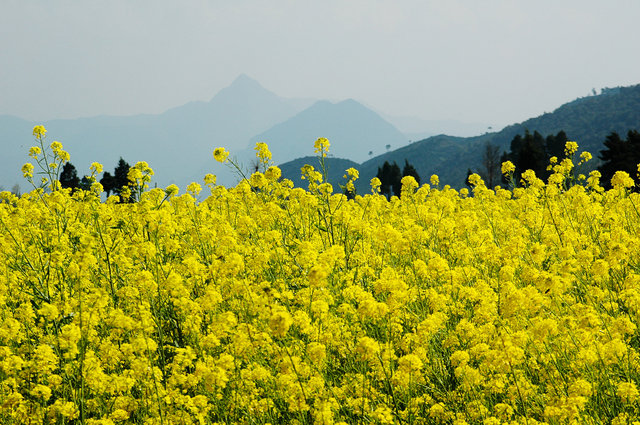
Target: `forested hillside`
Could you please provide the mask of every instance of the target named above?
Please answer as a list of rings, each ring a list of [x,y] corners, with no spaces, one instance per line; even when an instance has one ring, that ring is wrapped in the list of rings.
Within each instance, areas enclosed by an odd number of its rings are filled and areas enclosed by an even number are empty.
[[[479,171],[482,167],[482,157],[487,143],[495,144],[501,151],[508,151],[510,143],[516,135],[536,131],[545,136],[564,131],[570,140],[576,141],[582,150],[590,151],[594,157],[596,167],[599,151],[604,148],[603,144],[608,135],[615,131],[624,136],[630,129],[640,129],[640,85],[602,90],[601,94],[575,100],[563,105],[552,112],[509,126],[498,132],[467,138],[440,135],[428,138],[368,160],[360,165],[360,180],[356,186],[360,192],[368,190],[368,181],[376,175],[377,170],[385,161],[403,163],[406,158],[413,164],[425,182],[433,174],[438,174],[441,183],[457,187],[463,186],[469,169]]]

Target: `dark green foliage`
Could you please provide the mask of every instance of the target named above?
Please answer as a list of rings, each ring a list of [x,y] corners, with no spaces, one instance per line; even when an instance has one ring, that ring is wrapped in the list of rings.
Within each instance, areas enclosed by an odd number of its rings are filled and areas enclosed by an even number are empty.
[[[504,140],[505,136],[513,137],[526,129],[534,129],[543,134],[552,134],[564,129],[569,139],[578,143],[581,151],[585,150],[594,154],[602,148],[602,143],[606,136],[612,132],[625,132],[640,125],[640,85],[621,87],[610,89],[602,89],[601,94],[577,99],[561,106],[552,113],[546,113],[540,116],[506,128],[496,135],[493,142],[499,144],[500,139]],[[553,156],[563,157],[564,144]]]
[[[564,147],[567,140],[566,132],[561,131],[554,135],[549,135],[545,138],[536,130],[533,134],[526,130],[524,136],[516,135],[511,142],[509,152],[501,158],[501,162],[509,160],[515,165],[516,169],[514,176],[514,181],[518,183],[523,172],[530,169],[534,171],[537,177],[546,180],[551,173],[547,169],[551,156],[556,156],[560,161],[564,156]]]
[[[120,195],[123,187],[127,186],[129,182],[127,178],[130,167],[130,165],[121,157],[114,171],[114,183],[113,190],[116,195]]]
[[[601,173],[601,185],[606,188],[611,188],[610,180],[616,171],[626,171],[637,183],[638,164],[640,164],[640,133],[636,130],[632,130],[627,133],[627,140],[622,140],[618,133],[614,132],[608,135],[604,143],[605,149],[600,151],[599,157],[603,162],[599,169]]]
[[[129,184],[127,176],[130,168],[129,164],[121,157],[118,162],[113,175],[108,172],[104,172],[102,179],[100,181],[108,197],[111,194],[121,196],[122,189]],[[132,198],[126,201],[133,202],[134,198],[132,193]]]
[[[100,182],[102,185],[107,197],[110,196],[111,192],[113,192],[115,184],[115,182],[114,178],[111,174],[111,173],[107,171],[103,173],[103,177],[101,178]]]
[[[520,175],[525,171],[530,169],[534,171],[538,177],[542,177],[545,173],[546,167],[548,163],[548,159],[545,153],[545,141],[541,134],[536,131],[532,134],[526,131],[524,137],[518,135],[512,140],[509,157],[516,167],[515,177],[516,181],[520,181]]]
[[[409,163],[407,159],[405,159],[405,163],[404,167],[402,171],[402,177],[409,176],[413,176],[419,186],[421,182],[421,181],[420,177],[417,171],[413,165]]]
[[[456,187],[462,186],[466,178],[465,169],[482,170],[483,153],[488,142],[498,147],[500,151],[509,151],[510,143],[517,134],[522,135],[526,129],[536,130],[541,134],[562,135],[550,145],[548,154],[562,158],[565,145],[559,142],[564,136],[578,143],[581,151],[589,151],[595,156],[603,148],[602,142],[613,130],[623,134],[633,128],[640,128],[640,85],[611,89],[603,89],[600,95],[586,97],[564,104],[552,112],[507,127],[496,133],[489,133],[479,136],[466,138],[443,135],[433,136],[373,158],[365,162],[358,168],[361,176],[360,184],[364,185],[370,178],[375,176],[377,169],[385,162],[402,161],[406,158],[410,158],[417,171],[425,177],[435,173],[439,176],[441,184],[450,184]],[[589,162],[586,168],[599,165],[595,159],[593,166]]]
[[[381,184],[380,190],[382,194],[389,198],[391,197],[391,180],[392,182],[391,173],[391,166],[389,162],[385,161],[382,167],[379,167],[376,177],[380,180]]]
[[[399,197],[401,193],[401,182],[402,176],[400,167],[394,162],[391,166],[390,171],[389,177],[390,179],[389,183],[391,186],[394,195]]]
[[[391,164],[386,161],[380,169],[379,167],[377,176],[381,182],[381,193],[388,198],[394,195],[396,196],[400,196],[401,182],[402,175],[399,166],[395,163]]]
[[[67,162],[63,167],[61,173],[59,177],[60,184],[62,188],[69,188],[74,189],[78,188],[80,184],[80,180],[77,174],[76,168],[71,162]]]
[[[401,189],[402,185],[401,181],[404,176],[413,176],[420,185],[420,177],[415,168],[405,158],[405,164],[402,171],[395,161],[391,164],[386,160],[383,166],[378,168],[377,176],[381,183],[381,193],[388,198],[394,195],[399,197],[401,194]]]
[[[82,176],[84,177],[80,180],[79,187],[80,188],[83,190],[87,191],[91,189],[91,185],[92,183],[87,176]]]
[[[469,168],[467,171],[467,173],[465,181],[465,185],[470,189],[472,189],[472,186],[470,181],[469,178],[472,174],[474,174],[472,170]]]
[[[560,159],[564,157],[564,151],[566,142],[569,140],[565,132],[561,130],[554,136],[549,134],[546,139],[546,143],[545,147],[546,153],[549,158],[554,156],[560,160]]]

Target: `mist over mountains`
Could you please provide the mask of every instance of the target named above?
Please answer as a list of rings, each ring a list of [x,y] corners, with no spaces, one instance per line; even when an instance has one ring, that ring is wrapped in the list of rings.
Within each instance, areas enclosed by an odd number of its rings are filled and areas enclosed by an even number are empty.
[[[138,161],[147,161],[156,173],[152,182],[161,187],[174,183],[183,188],[192,181],[201,181],[205,173],[215,173],[220,184],[234,185],[238,177],[230,168],[214,161],[211,152],[218,146],[226,147],[249,174],[255,157],[253,147],[257,141],[269,143],[275,163],[281,164],[286,177],[296,179],[301,159],[313,154],[313,142],[319,137],[326,137],[332,143],[328,163],[339,167],[346,164],[358,164],[361,174],[360,185],[366,185],[384,161],[395,161],[401,165],[407,158],[426,180],[430,174],[438,174],[442,182],[457,186],[462,184],[468,168],[478,168],[484,143],[491,142],[506,150],[513,136],[527,129],[547,134],[562,130],[596,155],[598,147],[610,131],[626,132],[630,128],[640,128],[640,86],[607,90],[599,95],[576,100],[560,107],[555,111],[493,133],[486,133],[487,127],[482,124],[451,121],[431,121],[380,114],[352,99],[336,102],[312,99],[290,99],[281,97],[242,74],[229,86],[221,90],[208,102],[191,102],[156,115],[108,116],[35,122],[0,114],[0,144],[4,152],[0,157],[0,186],[8,189],[18,182],[25,191],[29,189],[20,172],[21,165],[29,160],[27,152],[34,142],[31,132],[34,125],[42,124],[48,129],[47,142],[59,140],[71,155],[71,160],[81,176],[86,173],[91,162],[103,163],[106,171],[111,171],[121,156],[131,165]],[[440,129],[447,129],[459,136],[436,135]],[[341,176],[344,170],[334,170],[330,175]]]
[[[331,144],[330,155],[339,158],[347,158],[353,161],[362,162],[369,158],[369,152],[379,154],[384,153],[387,145],[395,148],[407,144],[406,136],[376,113],[352,99],[336,103],[332,103],[328,101],[318,101],[308,108],[289,119],[250,139],[249,147],[260,141],[267,142],[274,157],[278,161],[284,162],[304,156],[313,155],[314,151],[313,142],[320,137],[328,138]]]
[[[157,115],[108,116],[39,122],[28,121],[8,116],[0,116],[0,143],[6,153],[0,160],[0,184],[9,187],[15,183],[24,183],[19,170],[21,165],[29,159],[26,154],[34,142],[31,131],[34,125],[43,124],[48,130],[47,141],[59,140],[71,154],[71,162],[77,167],[80,174],[86,173],[91,162],[101,162],[107,170],[111,169],[121,156],[132,165],[138,161],[147,161],[156,172],[155,182],[160,186],[175,183],[183,187],[188,183],[192,173],[206,162],[213,162],[211,152],[215,146],[224,146],[233,151],[245,148],[251,137],[292,116],[311,105],[315,100],[295,99],[285,99],[265,89],[249,77],[241,75],[229,86],[221,90],[208,102],[191,102]]]
[[[208,102],[199,101],[172,108],[161,114],[146,114],[131,116],[105,116],[36,122],[5,115],[0,116],[0,140],[4,153],[0,159],[0,185],[8,189],[18,182],[26,189],[26,184],[19,171],[22,164],[29,160],[26,153],[34,143],[31,130],[35,124],[43,124],[47,129],[48,142],[59,140],[71,155],[71,160],[80,175],[87,173],[90,163],[98,161],[111,171],[121,156],[131,165],[138,161],[147,161],[155,171],[154,182],[162,187],[174,182],[183,188],[192,181],[200,181],[206,172],[216,174],[220,183],[227,185],[235,184],[237,176],[232,170],[214,161],[210,152],[217,146],[226,147],[249,173],[254,155],[252,147],[259,141],[268,142],[273,152],[275,162],[284,162],[313,153],[313,142],[319,137],[328,137],[332,144],[332,155],[362,162],[373,156],[407,144],[410,138],[375,112],[352,99],[334,103],[324,100],[283,98],[261,86],[258,82],[245,75],[241,75],[228,86],[222,89]],[[422,135],[431,133],[428,128],[422,128]]]

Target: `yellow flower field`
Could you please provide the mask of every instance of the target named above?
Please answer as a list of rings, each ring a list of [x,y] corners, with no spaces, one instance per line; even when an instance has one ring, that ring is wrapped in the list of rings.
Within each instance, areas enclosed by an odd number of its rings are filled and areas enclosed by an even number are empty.
[[[322,172],[305,166],[309,189],[293,188],[270,163],[271,154],[263,143],[255,148],[262,170],[230,189],[215,185],[215,176],[205,176],[206,197],[196,182],[182,195],[177,188],[146,189],[153,171],[141,162],[129,172],[136,203],[118,203],[116,196],[101,202],[99,182],[89,192],[60,189],[55,174],[69,157],[60,144],[46,146],[44,126],[33,130],[39,144],[29,152],[36,163],[23,166],[23,173],[37,188],[19,198],[3,191],[0,199],[0,424],[466,424],[640,424],[640,333],[640,196],[628,190],[635,182],[623,172],[614,176],[614,190],[603,191],[596,171],[586,178],[573,175],[576,146],[567,144],[567,157],[550,165],[555,172],[546,183],[525,171],[525,188],[489,190],[476,175],[472,192],[418,185],[410,176],[403,179],[403,197],[386,200],[372,180],[372,194],[348,199],[323,182]],[[315,146],[322,161],[330,144],[323,138]],[[347,170],[344,187],[352,187],[358,171]],[[215,149],[217,160],[229,162],[227,150]],[[102,172],[100,164],[92,165],[93,177]],[[33,177],[39,166],[47,181]]]

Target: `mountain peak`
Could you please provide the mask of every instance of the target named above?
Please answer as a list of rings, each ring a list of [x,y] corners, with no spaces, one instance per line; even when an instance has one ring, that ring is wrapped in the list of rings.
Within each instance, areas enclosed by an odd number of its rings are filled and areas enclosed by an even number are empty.
[[[348,98],[346,99],[341,101],[337,104],[350,105],[363,106],[361,103],[352,98]]]
[[[285,121],[258,135],[251,139],[249,145],[261,141],[267,141],[275,159],[281,162],[286,162],[298,157],[313,155],[313,141],[319,137],[327,137],[331,142],[331,154],[339,158],[348,158],[357,162],[366,160],[368,151],[384,152],[385,145],[400,146],[406,142],[406,137],[394,127],[374,112],[353,99],[347,99],[335,103],[325,100],[318,101],[308,108]]]
[[[250,77],[243,73],[242,73],[233,81],[229,87],[236,87],[257,86],[262,87],[258,82]]]
[[[257,97],[263,97],[277,98],[278,96],[265,88],[258,82],[245,74],[240,74],[230,85],[224,88],[217,93],[212,100],[212,101],[216,100],[223,103],[230,102],[235,102],[239,99],[254,99]]]

